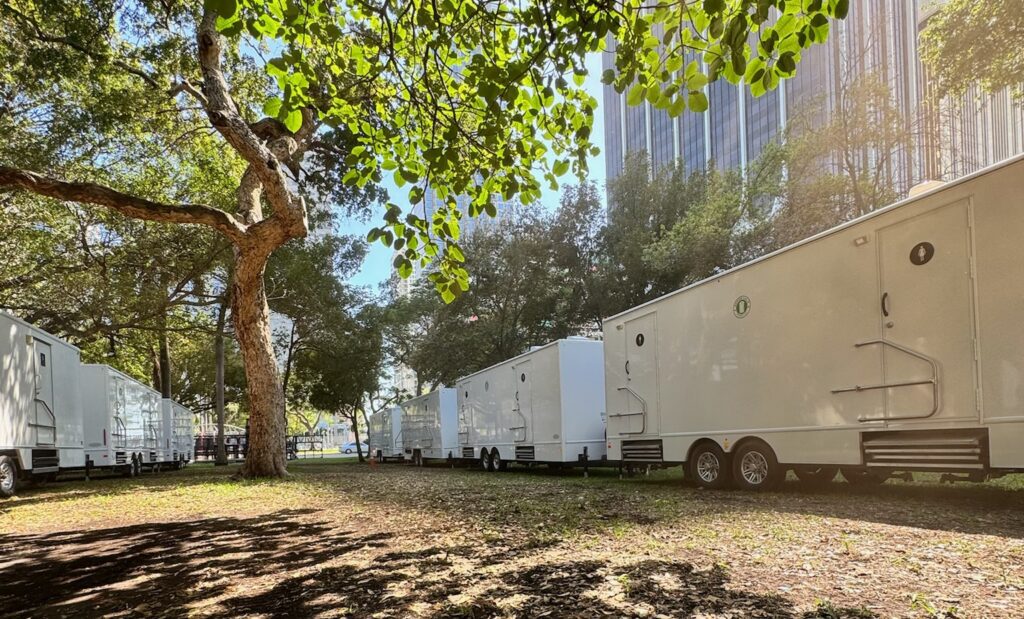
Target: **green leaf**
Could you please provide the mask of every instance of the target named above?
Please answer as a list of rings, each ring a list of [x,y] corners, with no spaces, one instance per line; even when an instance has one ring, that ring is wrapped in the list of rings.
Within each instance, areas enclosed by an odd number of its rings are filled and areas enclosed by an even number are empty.
[[[646,89],[643,84],[637,83],[631,87],[627,94],[627,104],[633,106],[640,104],[643,101],[646,94]]]
[[[552,170],[555,176],[560,176],[564,174],[568,171],[570,166],[569,161],[565,160],[556,160]]]
[[[265,115],[274,118],[278,117],[280,111],[283,103],[278,97],[273,97],[266,101],[263,107],[263,111]]]
[[[283,122],[288,130],[293,133],[297,132],[301,128],[302,122],[302,114],[300,110],[294,109],[289,111]]]
[[[688,106],[692,111],[704,113],[708,108],[708,101],[706,95],[701,91],[694,91],[689,93],[688,102]]]
[[[204,5],[207,10],[214,12],[219,16],[227,20],[235,16],[238,9],[237,0],[205,0]]]

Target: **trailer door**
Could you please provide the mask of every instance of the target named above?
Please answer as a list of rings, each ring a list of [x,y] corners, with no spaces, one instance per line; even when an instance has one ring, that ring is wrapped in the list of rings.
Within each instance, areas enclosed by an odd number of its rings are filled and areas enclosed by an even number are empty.
[[[36,432],[36,445],[52,446],[56,444],[56,418],[54,410],[54,392],[52,368],[53,364],[52,353],[50,344],[34,339],[35,359],[35,416],[34,425]]]
[[[658,391],[657,326],[655,311],[640,317],[626,322],[624,331],[626,356],[625,369],[626,384],[618,390],[620,404],[618,413],[622,414],[620,427],[624,428],[619,434],[657,434],[659,429]]]
[[[515,391],[513,406],[514,410],[512,431],[513,441],[517,443],[530,443],[534,442],[533,429],[532,368],[530,360],[512,366]]]
[[[881,270],[880,311],[883,371],[886,385],[896,385],[886,389],[885,415],[891,424],[925,419],[978,418],[975,372],[975,336],[969,203],[965,200],[923,214],[882,229],[878,233]]]

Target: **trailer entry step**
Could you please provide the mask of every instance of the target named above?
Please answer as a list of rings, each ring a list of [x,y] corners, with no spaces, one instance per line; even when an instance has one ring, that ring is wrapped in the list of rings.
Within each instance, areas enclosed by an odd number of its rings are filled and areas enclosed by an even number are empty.
[[[515,446],[515,452],[516,460],[523,461],[533,461],[535,458],[535,450],[534,446]]]
[[[623,461],[632,462],[657,462],[659,463],[663,461],[663,449],[661,440],[630,440],[622,442],[622,457]]]
[[[471,447],[462,447],[462,458],[474,458],[474,449]]]
[[[969,430],[901,431],[869,433],[862,434],[862,448],[865,465],[874,468],[906,470],[984,470],[988,464],[987,430],[982,429]]]

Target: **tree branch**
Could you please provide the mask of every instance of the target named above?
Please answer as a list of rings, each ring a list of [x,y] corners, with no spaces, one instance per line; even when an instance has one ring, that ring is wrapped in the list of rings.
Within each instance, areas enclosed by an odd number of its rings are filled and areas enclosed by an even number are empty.
[[[26,170],[0,166],[0,187],[16,188],[60,200],[104,206],[133,218],[161,222],[188,224],[202,224],[216,229],[234,242],[240,242],[245,235],[246,229],[237,219],[230,214],[210,206],[190,204],[174,205],[157,202],[126,194],[95,183],[66,182]]]

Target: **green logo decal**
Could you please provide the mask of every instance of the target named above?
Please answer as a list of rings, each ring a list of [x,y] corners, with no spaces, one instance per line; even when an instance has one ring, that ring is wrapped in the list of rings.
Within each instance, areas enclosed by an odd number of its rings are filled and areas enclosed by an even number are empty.
[[[749,313],[751,306],[751,300],[746,296],[739,296],[734,303],[733,309],[734,315],[738,318],[744,318]]]

